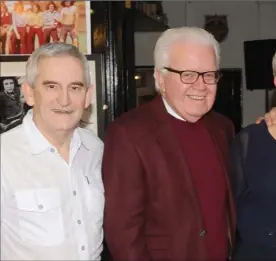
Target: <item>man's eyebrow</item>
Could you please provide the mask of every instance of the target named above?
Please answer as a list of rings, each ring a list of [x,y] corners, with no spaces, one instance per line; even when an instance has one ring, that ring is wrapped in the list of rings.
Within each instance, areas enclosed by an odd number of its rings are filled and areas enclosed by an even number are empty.
[[[60,85],[59,84],[59,83],[55,81],[46,80],[42,82],[43,85],[56,84]]]
[[[76,81],[69,84],[72,85],[78,85],[82,87],[84,87],[84,83],[80,81]]]
[[[55,81],[46,80],[41,83],[44,85],[55,84],[59,85],[61,84]],[[68,85],[77,85],[83,87],[84,87],[84,83],[80,81],[74,81],[76,82],[72,82]]]

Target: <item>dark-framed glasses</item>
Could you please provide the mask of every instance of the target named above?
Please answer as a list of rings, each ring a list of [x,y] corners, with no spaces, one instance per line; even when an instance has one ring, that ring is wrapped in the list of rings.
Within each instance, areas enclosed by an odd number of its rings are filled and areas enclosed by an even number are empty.
[[[192,84],[196,82],[201,75],[204,83],[207,84],[216,84],[219,80],[222,75],[218,70],[216,71],[212,71],[200,72],[189,70],[181,71],[173,69],[168,67],[164,67],[167,71],[179,74],[181,82],[187,84]]]

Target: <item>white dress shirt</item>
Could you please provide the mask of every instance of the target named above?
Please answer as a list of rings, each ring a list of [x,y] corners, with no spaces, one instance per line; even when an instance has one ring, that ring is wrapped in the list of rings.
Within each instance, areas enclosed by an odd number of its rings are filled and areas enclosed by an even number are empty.
[[[180,120],[185,121],[186,121],[186,120],[176,113],[168,103],[165,99],[166,98],[162,97],[163,102],[167,112],[174,117]]]
[[[23,120],[23,124],[1,135],[1,260],[100,260],[100,255],[102,251],[103,228],[104,191],[101,174],[101,165],[103,149],[103,143],[92,131],[79,128],[74,131],[70,147],[70,159],[68,164],[57,151],[44,137],[33,122],[32,110],[30,110]]]

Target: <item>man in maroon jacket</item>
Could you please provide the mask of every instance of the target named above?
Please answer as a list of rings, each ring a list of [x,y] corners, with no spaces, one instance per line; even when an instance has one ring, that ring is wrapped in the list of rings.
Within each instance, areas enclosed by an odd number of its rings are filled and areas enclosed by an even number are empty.
[[[220,77],[219,69],[220,53],[219,45],[212,35],[200,28],[183,27],[165,31],[158,40],[155,49],[155,78],[156,88],[160,94],[155,100],[132,111],[125,114],[110,125],[106,136],[103,163],[103,176],[106,194],[106,202],[104,227],[107,245],[114,261],[144,261],[148,260],[193,261],[227,261],[235,235],[235,211],[228,173],[228,151],[229,143],[234,135],[233,124],[225,117],[211,111],[216,95],[217,83]]]

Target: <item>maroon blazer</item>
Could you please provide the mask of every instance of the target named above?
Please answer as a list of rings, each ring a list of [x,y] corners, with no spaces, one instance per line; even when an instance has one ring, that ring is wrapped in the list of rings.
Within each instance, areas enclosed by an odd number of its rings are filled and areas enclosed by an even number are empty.
[[[105,215],[104,222],[105,239],[113,261],[143,261],[147,260],[196,261],[206,261],[206,252],[204,242],[204,230],[201,212],[192,181],[191,174],[188,169],[183,152],[175,136],[161,97],[157,98],[151,102],[125,114],[110,125],[105,140],[105,145],[103,161],[103,175],[106,197]],[[231,122],[224,116],[212,112],[204,117],[221,161],[227,182],[228,194],[228,202],[225,212],[228,218],[230,244],[234,241],[235,222],[235,211],[228,173],[228,146],[234,134]]]

